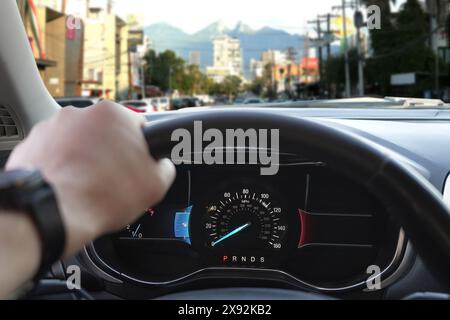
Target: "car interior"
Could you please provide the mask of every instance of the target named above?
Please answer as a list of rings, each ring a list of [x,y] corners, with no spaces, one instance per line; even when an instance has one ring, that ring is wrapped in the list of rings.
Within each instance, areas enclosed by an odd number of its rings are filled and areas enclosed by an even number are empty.
[[[58,262],[40,282],[32,299],[72,299],[249,300],[353,300],[450,299],[450,105],[431,100],[386,98],[382,99],[359,99],[295,102],[283,105],[267,103],[236,107],[192,108],[145,114],[144,134],[152,156],[157,159],[169,157],[175,144],[170,137],[173,131],[182,128],[194,135],[196,121],[202,121],[203,130],[216,129],[224,133],[229,129],[279,130],[279,148],[268,151],[277,154],[279,170],[275,176],[260,175],[261,164],[210,165],[193,160],[177,165],[177,178],[163,201],[143,214],[141,218],[118,233],[106,235],[89,244],[76,256]],[[26,137],[34,125],[56,113],[60,108],[42,82],[14,1],[2,1],[0,15],[0,145],[2,164],[6,161],[11,150]],[[71,265],[80,266],[82,274],[82,289],[75,292],[66,289],[67,269]],[[218,237],[222,228],[246,228],[251,224],[260,228],[226,240]],[[230,213],[237,209],[245,213],[237,218]],[[247,155],[261,151],[247,148],[243,152]]]

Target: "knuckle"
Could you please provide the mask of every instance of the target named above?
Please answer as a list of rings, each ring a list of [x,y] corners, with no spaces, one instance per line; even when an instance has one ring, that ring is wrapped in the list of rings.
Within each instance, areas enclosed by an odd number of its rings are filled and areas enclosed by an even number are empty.
[[[104,100],[90,107],[90,109],[94,115],[100,118],[105,118],[111,120],[115,119],[120,117],[120,111],[118,105],[111,101]]]

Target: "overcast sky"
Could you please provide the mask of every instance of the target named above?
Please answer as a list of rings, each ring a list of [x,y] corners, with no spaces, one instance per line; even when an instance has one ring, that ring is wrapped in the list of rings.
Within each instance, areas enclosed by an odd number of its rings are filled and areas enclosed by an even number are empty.
[[[165,22],[180,28],[186,32],[193,33],[216,21],[221,20],[228,26],[234,26],[238,21],[242,21],[254,28],[259,28],[263,26],[268,26],[285,30],[291,33],[305,33],[307,26],[307,21],[314,18],[319,14],[330,12],[332,6],[341,4],[341,0],[215,0],[114,0],[116,11],[122,15],[130,13],[142,13],[145,18],[145,25],[161,22]],[[398,0],[398,6],[407,0]]]

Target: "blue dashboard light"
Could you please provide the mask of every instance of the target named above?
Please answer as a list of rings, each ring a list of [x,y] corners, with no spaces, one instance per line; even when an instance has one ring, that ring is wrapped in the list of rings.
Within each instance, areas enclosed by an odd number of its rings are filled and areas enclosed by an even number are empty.
[[[183,239],[186,243],[191,244],[189,230],[189,225],[190,215],[192,210],[192,206],[189,207],[184,210],[186,211],[180,212],[176,212],[175,217],[174,225],[174,229],[175,237],[178,238]]]

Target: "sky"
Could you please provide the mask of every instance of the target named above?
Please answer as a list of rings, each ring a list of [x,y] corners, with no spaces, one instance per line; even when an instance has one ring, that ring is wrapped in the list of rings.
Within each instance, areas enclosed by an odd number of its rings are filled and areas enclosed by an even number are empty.
[[[144,15],[145,25],[161,22],[166,22],[189,33],[193,33],[216,21],[221,21],[232,28],[239,20],[256,29],[266,26],[284,30],[291,33],[304,33],[311,28],[306,21],[313,19],[319,14],[324,14],[329,12],[333,6],[342,4],[340,0],[215,0],[113,0],[116,12],[123,16],[130,13],[139,13]],[[397,7],[407,0],[398,0]]]

